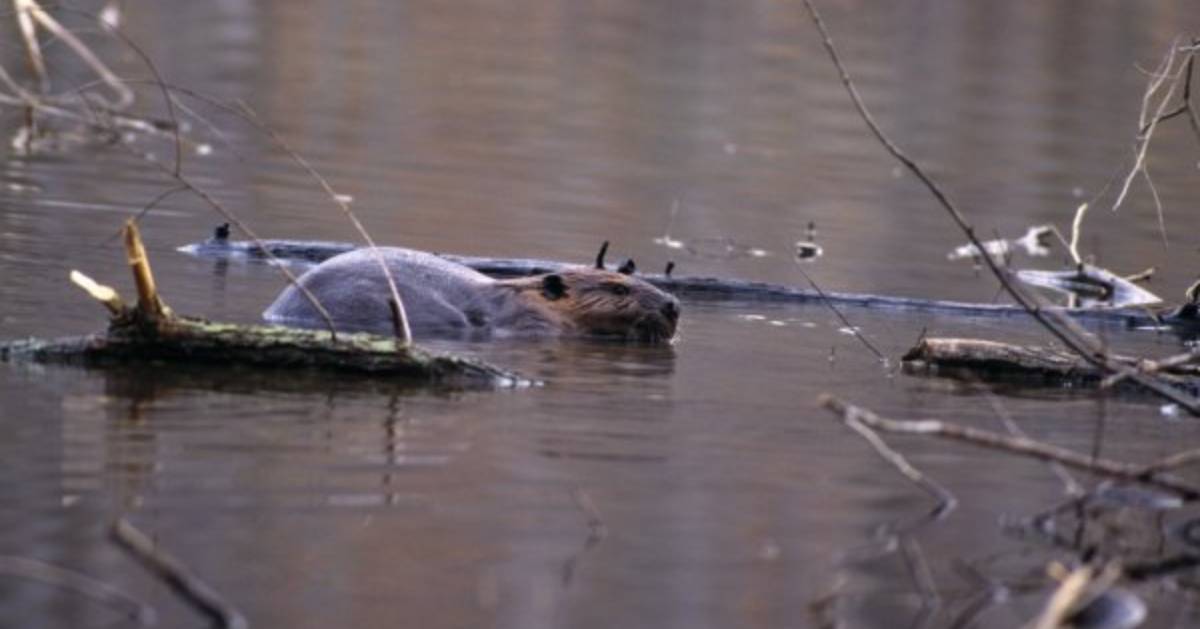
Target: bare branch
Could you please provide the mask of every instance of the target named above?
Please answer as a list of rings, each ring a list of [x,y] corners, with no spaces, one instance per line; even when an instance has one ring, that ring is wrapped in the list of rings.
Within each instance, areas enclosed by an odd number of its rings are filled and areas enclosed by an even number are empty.
[[[1155,394],[1170,400],[1194,415],[1200,416],[1200,399],[1182,393],[1159,381],[1109,360],[1100,343],[1088,332],[1062,314],[1042,307],[1037,300],[1017,287],[1008,270],[1003,268],[992,256],[984,255],[983,259],[989,269],[1015,301],[1054,336],[1089,362],[1110,372],[1119,373]],[[981,251],[987,251],[976,235],[974,229],[942,190],[914,161],[905,154],[886,136],[870,114],[856,89],[835,48],[824,23],[811,0],[803,0],[809,14],[822,39],[822,43],[836,68],[857,112],[883,147],[921,181],[972,244]]]
[[[936,420],[902,421],[883,418],[867,409],[848,404],[828,394],[823,394],[819,399],[819,404],[842,417],[859,423],[871,429],[900,434],[932,436],[1048,461],[1054,461],[1068,467],[1087,471],[1111,478],[1148,485],[1173,493],[1188,501],[1200,499],[1200,490],[1175,477],[1154,472],[1147,473],[1147,466],[1126,463],[1082,454],[1063,448],[1026,438],[1005,435],[989,431],[951,424]]]
[[[247,629],[249,625],[245,617],[219,594],[179,560],[164,551],[152,540],[123,518],[117,520],[109,531],[112,539],[184,600],[220,626],[232,629]]]

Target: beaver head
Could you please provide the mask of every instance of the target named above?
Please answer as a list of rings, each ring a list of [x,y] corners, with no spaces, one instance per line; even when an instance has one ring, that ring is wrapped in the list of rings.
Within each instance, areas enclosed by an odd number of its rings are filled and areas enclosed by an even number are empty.
[[[679,303],[674,297],[631,275],[599,269],[581,267],[543,275],[509,281],[530,299],[535,300],[539,309],[565,329],[577,334],[652,343],[668,341],[673,337],[680,312]]]

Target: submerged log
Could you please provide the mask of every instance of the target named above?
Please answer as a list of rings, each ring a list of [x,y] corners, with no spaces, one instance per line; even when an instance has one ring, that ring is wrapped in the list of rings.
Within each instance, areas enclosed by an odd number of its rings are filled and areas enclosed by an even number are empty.
[[[974,303],[885,295],[845,293],[825,290],[824,297],[814,290],[785,285],[725,278],[676,276],[669,274],[638,274],[642,279],[678,297],[695,300],[822,304],[827,302],[843,306],[973,317],[1026,317],[1029,313],[1020,306],[1012,304]],[[331,257],[359,248],[354,243],[326,241],[264,240],[257,242],[230,239],[226,236],[178,247],[178,251],[199,257],[218,259],[267,260],[268,252],[275,258],[300,264],[317,264]],[[1200,317],[1195,308],[1156,313],[1140,308],[1062,308],[1064,312],[1075,318],[1130,328],[1166,328],[1185,337],[1200,335]],[[444,258],[496,278],[520,277],[560,271],[577,264],[542,259],[478,257],[438,253]]]
[[[1048,347],[1019,345],[989,340],[965,338],[926,338],[921,340],[901,358],[909,373],[922,371],[944,375],[968,375],[985,380],[994,379],[1034,379],[1057,384],[1071,384],[1094,385],[1101,383],[1108,374],[1075,353]],[[1172,385],[1191,390],[1198,388],[1194,378],[1200,374],[1196,363],[1177,360],[1160,363],[1110,354],[1113,360],[1144,371],[1152,371]]]
[[[219,323],[173,314],[159,297],[136,228],[132,223],[127,225],[127,253],[139,292],[138,307],[128,307],[110,287],[103,286],[74,271],[71,279],[111,311],[110,326],[104,333],[50,340],[30,339],[0,342],[0,362],[25,361],[102,365],[126,363],[165,362],[265,368],[307,368],[388,376],[413,382],[513,386],[522,381],[512,374],[474,359],[430,352],[394,339],[366,334],[345,334],[274,326]]]
[[[393,339],[365,334],[340,334],[335,338],[329,332],[270,326],[217,323],[186,317],[175,317],[153,326],[133,319],[114,320],[107,332],[49,340],[31,339],[0,342],[0,362],[26,361],[94,365],[155,361],[278,368],[308,368],[391,376],[422,381],[439,382],[518,383],[518,379],[511,374],[482,362],[462,357],[433,353],[414,346],[398,347]]]

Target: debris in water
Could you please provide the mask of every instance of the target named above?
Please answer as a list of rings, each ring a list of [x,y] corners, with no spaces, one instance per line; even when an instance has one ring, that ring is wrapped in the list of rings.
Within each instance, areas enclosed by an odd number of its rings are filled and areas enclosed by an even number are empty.
[[[676,240],[666,235],[654,239],[654,243],[673,249],[679,249],[683,248],[684,244],[682,241]]]
[[[113,29],[120,28],[122,20],[121,10],[119,4],[116,0],[110,0],[103,8],[99,15],[99,20],[101,24]]]
[[[809,221],[805,239],[795,243],[796,257],[797,261],[811,261],[823,255],[823,248],[815,242],[816,233],[815,222]]]
[[[1081,264],[1077,268],[1064,271],[1018,270],[1016,274],[1017,278],[1028,284],[1064,294],[1078,301],[1080,307],[1100,307],[1121,308],[1157,304],[1162,302],[1161,298],[1126,279],[1118,276],[1105,269],[1087,264]]]
[[[674,221],[679,209],[679,203],[677,199],[672,201],[668,222],[664,230],[663,235],[654,239],[653,242],[671,249],[682,249],[684,245],[682,241],[672,238],[669,233],[673,225]]]
[[[1014,250],[1022,251],[1030,257],[1046,257],[1051,251],[1049,246],[1051,237],[1055,232],[1055,228],[1051,225],[1041,225],[1028,228],[1025,234],[1015,239],[996,239],[983,242],[984,250],[995,259],[1002,259]],[[956,248],[946,256],[948,260],[977,259],[981,257],[979,250],[974,244],[966,244]]]
[[[749,257],[763,258],[772,254],[764,249],[747,245],[729,237],[716,237],[693,240],[683,246],[692,255],[703,258],[725,260]]]

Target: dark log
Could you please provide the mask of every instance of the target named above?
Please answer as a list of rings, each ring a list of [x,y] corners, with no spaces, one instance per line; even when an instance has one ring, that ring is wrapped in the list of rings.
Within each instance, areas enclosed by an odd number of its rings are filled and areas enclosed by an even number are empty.
[[[31,339],[0,342],[0,362],[29,361],[97,366],[155,361],[286,369],[305,368],[393,377],[410,381],[462,385],[513,385],[521,380],[512,374],[473,359],[429,352],[416,346],[398,347],[395,339],[365,334],[339,334],[335,341],[329,332],[270,326],[225,324],[185,317],[174,317],[157,325],[131,319],[114,322],[105,333],[48,340]]]
[[[1074,353],[1049,347],[1019,345],[989,340],[965,338],[923,338],[901,358],[908,372],[925,371],[948,375],[967,374],[983,379],[1006,378],[1020,378],[1039,379],[1052,383],[1094,385],[1100,383],[1108,374]],[[1197,383],[1190,378],[1198,375],[1197,364],[1177,361],[1159,363],[1116,355],[1109,355],[1117,362],[1146,371],[1152,371],[1172,385],[1186,389],[1197,389]]]

